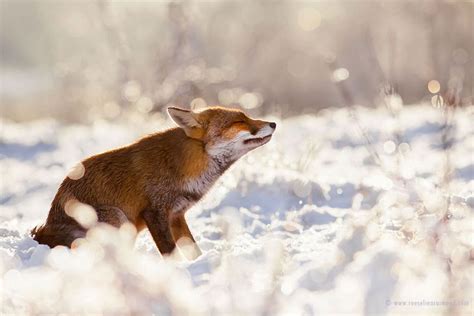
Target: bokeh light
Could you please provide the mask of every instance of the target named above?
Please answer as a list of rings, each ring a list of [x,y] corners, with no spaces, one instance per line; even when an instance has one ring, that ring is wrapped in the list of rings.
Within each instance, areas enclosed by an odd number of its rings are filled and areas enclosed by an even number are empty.
[[[153,102],[150,98],[143,96],[141,97],[140,97],[136,103],[136,108],[137,106],[138,111],[145,114],[150,112],[153,108]]]
[[[383,146],[385,153],[389,154],[393,154],[395,152],[396,148],[396,144],[392,141],[390,140],[391,141],[386,141]]]
[[[206,102],[203,98],[196,98],[191,101],[190,105],[192,109],[197,110],[204,108],[207,106],[208,106]]]
[[[75,219],[81,225],[86,228],[92,227],[96,223],[98,219],[97,214],[94,208],[87,204],[79,202],[79,201],[74,199],[70,199],[65,203],[64,208],[66,214]]]
[[[79,162],[71,168],[67,175],[67,177],[73,180],[78,180],[82,178],[85,174],[85,167],[82,162]]]
[[[256,93],[250,93],[249,92],[242,94],[239,98],[239,102],[243,108],[248,109],[253,109],[259,107],[261,104],[261,97]]]
[[[298,12],[297,19],[298,24],[301,29],[305,31],[312,31],[319,27],[321,23],[321,15],[318,10],[317,10],[313,8],[303,8]]]
[[[335,70],[334,70],[331,78],[333,82],[340,82],[345,80],[349,78],[349,71],[345,68],[339,68]]]
[[[428,89],[430,93],[434,94],[439,93],[441,86],[438,80],[432,80],[428,82]]]
[[[125,84],[125,85],[123,89],[123,94],[126,99],[130,102],[136,102],[139,98],[141,94],[141,89],[140,84],[136,81],[130,81]]]

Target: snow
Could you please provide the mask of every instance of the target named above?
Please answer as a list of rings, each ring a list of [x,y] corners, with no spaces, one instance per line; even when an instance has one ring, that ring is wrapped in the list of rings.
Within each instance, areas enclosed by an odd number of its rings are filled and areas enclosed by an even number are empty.
[[[134,230],[125,225],[119,231],[100,224],[91,230],[85,242],[74,251],[60,246],[52,249],[36,243],[29,235],[31,228],[45,220],[52,199],[61,180],[83,157],[128,143],[148,133],[172,126],[160,113],[150,117],[134,114],[128,115],[115,122],[100,120],[84,125],[66,125],[50,120],[21,123],[2,121],[0,148],[1,195],[0,226],[0,298],[1,314],[75,313],[141,314],[306,315],[347,313],[371,315],[406,314],[427,315],[452,310],[462,313],[472,312],[473,270],[473,164],[474,130],[472,126],[473,106],[457,109],[451,129],[453,144],[449,151],[449,181],[445,181],[446,154],[441,140],[444,132],[442,111],[426,105],[405,106],[396,116],[383,109],[356,108],[357,117],[345,109],[326,110],[316,117],[308,115],[279,120],[277,131],[271,142],[245,156],[224,175],[206,197],[187,214],[189,224],[204,254],[194,261],[185,261],[176,256],[162,259],[148,232],[141,233],[134,242]],[[442,221],[448,207],[450,218]]]

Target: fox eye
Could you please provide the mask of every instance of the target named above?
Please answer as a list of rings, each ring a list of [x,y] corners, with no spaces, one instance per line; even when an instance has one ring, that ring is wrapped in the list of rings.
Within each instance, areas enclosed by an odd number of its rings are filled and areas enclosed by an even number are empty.
[[[233,124],[245,124],[246,122],[242,120],[237,121],[233,122]]]

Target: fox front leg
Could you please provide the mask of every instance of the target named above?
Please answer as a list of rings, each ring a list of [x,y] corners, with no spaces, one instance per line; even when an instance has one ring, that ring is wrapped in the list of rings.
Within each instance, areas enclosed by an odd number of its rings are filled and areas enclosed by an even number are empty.
[[[172,253],[176,247],[176,244],[173,238],[170,227],[169,214],[165,212],[148,209],[142,212],[142,216],[157,246],[159,250],[162,255],[168,255]]]
[[[173,238],[187,259],[193,260],[200,256],[202,253],[197,245],[193,236],[187,224],[183,213],[171,214],[170,219],[170,223],[171,231]]]

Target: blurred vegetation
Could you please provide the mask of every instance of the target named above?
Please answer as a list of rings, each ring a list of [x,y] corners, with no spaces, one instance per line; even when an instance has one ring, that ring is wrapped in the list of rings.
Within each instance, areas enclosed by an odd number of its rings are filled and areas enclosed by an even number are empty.
[[[274,113],[285,116],[306,113],[314,113],[323,108],[350,105],[335,83],[344,81],[344,92],[350,94],[350,102],[370,106],[379,105],[388,88],[407,104],[428,100],[434,83],[440,94],[455,88],[459,104],[472,103],[473,87],[473,3],[466,1],[320,1],[316,2],[266,1],[215,1],[147,2],[123,1],[14,1],[2,0],[0,36],[1,50],[1,66],[0,108],[2,116],[18,120],[47,117],[72,121],[93,119],[102,116],[114,118],[129,110],[145,113],[160,111],[168,104],[200,106],[214,104],[240,106],[256,114]]]

